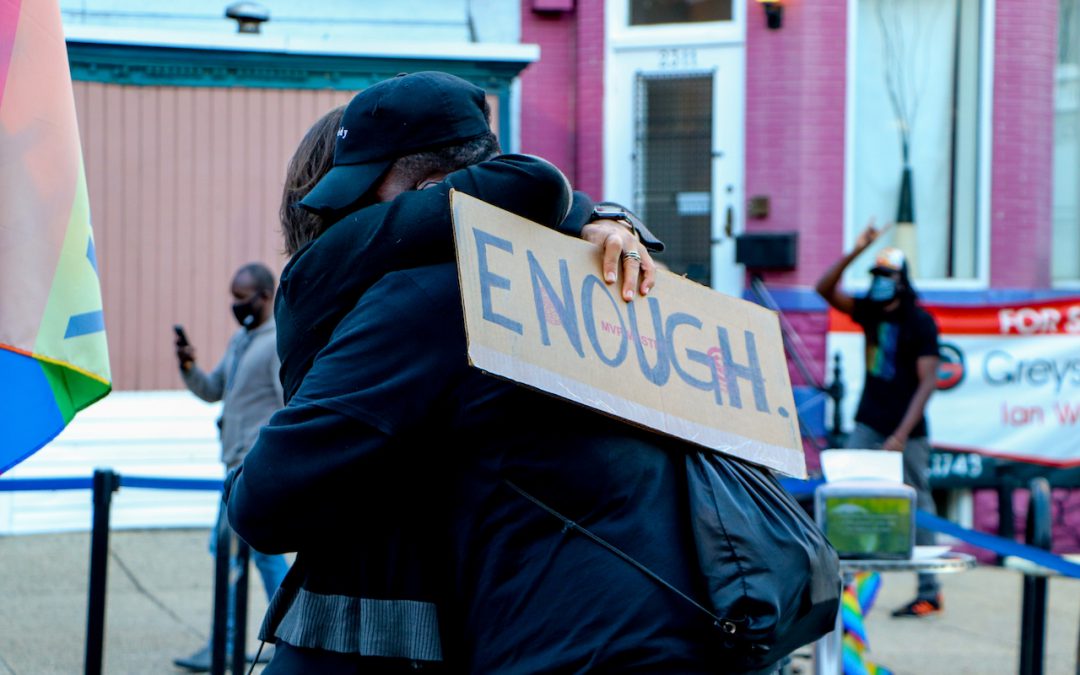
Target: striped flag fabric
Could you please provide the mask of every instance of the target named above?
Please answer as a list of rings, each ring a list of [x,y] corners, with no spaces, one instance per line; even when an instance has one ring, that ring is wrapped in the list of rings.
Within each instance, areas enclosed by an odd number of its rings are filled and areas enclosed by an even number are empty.
[[[110,393],[111,385],[102,302],[70,74],[58,0],[0,0],[0,475],[36,451],[62,431],[76,413]]]
[[[891,671],[875,663],[869,656],[869,642],[863,620],[873,606],[881,586],[881,575],[876,572],[860,572],[855,575],[850,584],[845,587],[841,600],[841,616],[843,629],[842,644],[842,662],[844,675],[892,675]]]

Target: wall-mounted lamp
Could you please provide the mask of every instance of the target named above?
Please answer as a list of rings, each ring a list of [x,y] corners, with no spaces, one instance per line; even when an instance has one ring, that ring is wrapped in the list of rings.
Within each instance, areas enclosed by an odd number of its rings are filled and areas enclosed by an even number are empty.
[[[237,21],[239,33],[257,34],[261,32],[261,24],[269,20],[270,16],[269,10],[255,2],[241,0],[233,3],[226,7],[225,17]]]
[[[758,0],[763,7],[766,18],[766,24],[768,28],[773,30],[781,28],[782,24],[783,10],[783,6],[781,0]]]

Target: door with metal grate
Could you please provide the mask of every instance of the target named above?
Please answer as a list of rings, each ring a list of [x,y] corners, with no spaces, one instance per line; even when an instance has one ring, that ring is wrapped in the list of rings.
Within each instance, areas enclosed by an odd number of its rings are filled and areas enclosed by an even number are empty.
[[[636,85],[634,202],[638,212],[668,247],[662,260],[672,271],[707,285],[711,283],[712,150],[712,123],[713,73],[670,75],[638,75]]]
[[[734,259],[734,237],[741,230],[742,218],[744,48],[740,42],[672,48],[656,46],[626,39],[626,46],[614,45],[607,68],[605,103],[605,198],[631,205],[667,246],[667,251],[654,257],[675,272],[734,296],[743,291],[744,272]]]

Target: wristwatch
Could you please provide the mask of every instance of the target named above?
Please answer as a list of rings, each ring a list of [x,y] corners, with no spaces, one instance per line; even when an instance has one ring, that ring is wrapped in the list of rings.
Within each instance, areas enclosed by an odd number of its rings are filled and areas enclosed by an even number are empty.
[[[630,229],[636,233],[643,244],[651,251],[660,252],[664,250],[664,244],[656,237],[652,233],[638,216],[629,209],[615,202],[599,202],[594,205],[589,221],[604,220],[624,221]]]

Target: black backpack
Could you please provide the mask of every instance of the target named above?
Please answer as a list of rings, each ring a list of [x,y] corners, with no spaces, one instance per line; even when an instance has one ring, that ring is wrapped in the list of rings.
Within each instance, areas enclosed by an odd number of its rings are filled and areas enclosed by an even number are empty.
[[[708,450],[686,453],[686,469],[691,527],[700,569],[706,581],[708,607],[703,605],[618,548],[509,481],[503,480],[513,490],[563,522],[565,529],[579,532],[693,605],[713,625],[723,656],[722,673],[772,673],[775,663],[800,647],[816,640],[834,629],[842,590],[838,555],[816,524],[767,470]]]
[[[838,555],[813,520],[768,470],[712,452],[687,453],[686,462],[690,513],[699,562],[707,581],[710,609],[735,671],[751,671],[765,668],[802,646],[834,630],[842,589]]]

